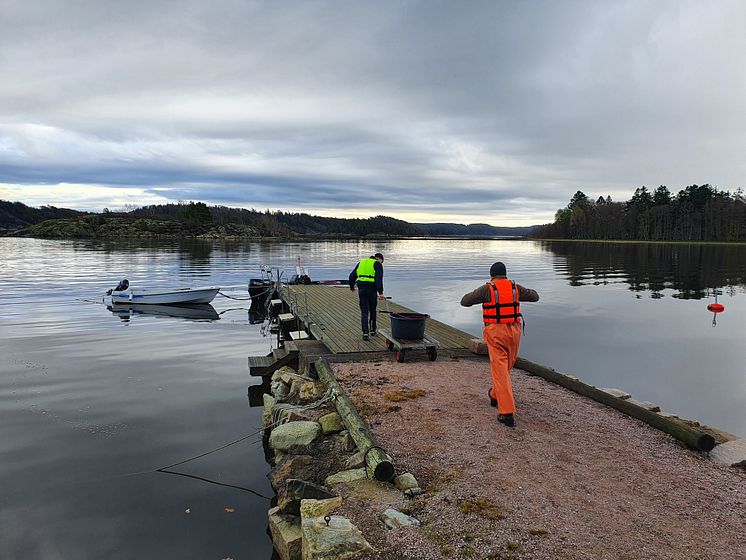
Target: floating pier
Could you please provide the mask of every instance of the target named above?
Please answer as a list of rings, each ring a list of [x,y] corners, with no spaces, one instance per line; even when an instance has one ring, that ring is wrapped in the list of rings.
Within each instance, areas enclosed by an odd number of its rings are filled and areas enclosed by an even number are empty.
[[[305,285],[283,285],[278,294],[288,307],[301,327],[317,340],[322,342],[338,360],[345,359],[354,360],[363,358],[359,354],[380,352],[384,353],[388,352],[385,338],[379,335],[370,337],[368,341],[362,340],[358,294],[345,286]],[[474,336],[434,319],[427,319],[426,334],[439,342],[439,351],[448,355],[472,355],[468,347]],[[378,303],[377,327],[391,332],[391,324],[388,312],[412,313],[413,310],[389,300]]]

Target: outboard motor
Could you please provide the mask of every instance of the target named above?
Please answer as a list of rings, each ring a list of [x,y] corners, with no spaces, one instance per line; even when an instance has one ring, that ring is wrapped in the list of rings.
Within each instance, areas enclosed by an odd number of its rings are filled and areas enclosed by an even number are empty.
[[[113,291],[124,291],[128,289],[129,285],[129,281],[125,278],[126,279],[121,280],[117,286],[117,287],[113,289],[114,290],[110,289],[106,292],[106,295],[111,295]]]

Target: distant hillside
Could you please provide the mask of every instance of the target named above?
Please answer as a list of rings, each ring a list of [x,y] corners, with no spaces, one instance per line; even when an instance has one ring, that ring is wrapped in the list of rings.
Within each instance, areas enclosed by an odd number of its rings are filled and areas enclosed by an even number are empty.
[[[376,237],[469,236],[478,237],[525,236],[531,233],[533,227],[497,227],[486,224],[473,224],[467,225],[450,223],[415,224],[387,216],[378,216],[367,218],[335,218],[316,216],[304,213],[272,212],[222,206],[209,206],[202,202],[189,202],[144,206],[125,212],[91,213],[47,206],[36,209],[17,202],[0,201],[0,232],[43,237],[70,238],[154,237],[289,237],[298,236],[347,238]]]
[[[64,208],[59,208],[52,206],[43,206],[39,208],[34,208],[26,205],[20,202],[12,202],[0,200],[0,229],[9,230],[15,230],[47,220],[51,219],[72,218],[84,215],[87,213]]]
[[[426,235],[437,236],[475,236],[479,237],[508,236],[528,236],[537,226],[513,227],[498,227],[485,224],[471,224],[467,225],[452,223],[420,223],[415,225],[421,229]]]
[[[149,238],[172,239],[197,238],[210,239],[228,239],[261,238],[259,231],[250,225],[240,224],[223,224],[184,222],[173,220],[160,220],[108,213],[106,214],[93,214],[80,217],[49,220],[29,226],[23,230],[21,234],[35,237],[65,239],[92,238],[100,239],[125,238]]]
[[[232,208],[223,206],[207,206],[199,201],[175,204],[153,205],[139,208],[131,212],[133,216],[152,219],[206,222],[218,224],[244,224],[253,226],[265,236],[286,236],[295,235],[348,237],[375,236],[423,236],[421,229],[405,221],[385,216],[378,216],[367,218],[332,218],[316,216],[304,213],[290,213],[281,211],[263,212],[253,209]]]

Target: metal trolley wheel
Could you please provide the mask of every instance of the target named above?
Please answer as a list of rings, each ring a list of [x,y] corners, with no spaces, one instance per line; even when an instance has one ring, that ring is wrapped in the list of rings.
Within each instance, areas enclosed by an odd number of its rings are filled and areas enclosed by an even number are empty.
[[[404,350],[398,350],[396,353],[396,360],[401,363],[404,362],[405,353]]]
[[[434,347],[428,347],[427,350],[427,355],[430,361],[435,361],[437,358],[437,349]]]

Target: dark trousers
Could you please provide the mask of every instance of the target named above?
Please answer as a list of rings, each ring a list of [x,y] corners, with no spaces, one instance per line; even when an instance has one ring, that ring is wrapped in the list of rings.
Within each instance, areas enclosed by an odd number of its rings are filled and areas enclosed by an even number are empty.
[[[369,333],[369,326],[372,331],[376,331],[376,324],[377,292],[374,283],[364,283],[358,282],[358,288],[359,302],[361,313],[361,325],[363,333]]]

